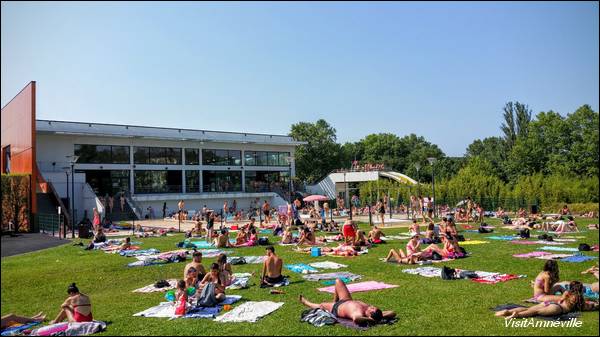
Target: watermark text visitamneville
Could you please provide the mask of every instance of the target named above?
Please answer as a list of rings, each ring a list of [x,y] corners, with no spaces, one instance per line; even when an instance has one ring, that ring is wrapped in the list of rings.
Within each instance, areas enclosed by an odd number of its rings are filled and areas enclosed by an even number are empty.
[[[525,319],[505,318],[505,327],[522,328],[530,327],[537,328],[580,328],[584,323],[576,318],[572,318],[568,320],[564,321],[560,321],[550,320],[551,321],[534,320],[533,318]]]

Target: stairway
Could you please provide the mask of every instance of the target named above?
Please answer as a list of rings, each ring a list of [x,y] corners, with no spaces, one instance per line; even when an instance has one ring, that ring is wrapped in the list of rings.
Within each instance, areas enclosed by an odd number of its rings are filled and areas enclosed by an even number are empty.
[[[105,216],[109,218],[112,222],[125,221],[130,221],[135,218],[137,221],[137,217],[127,202],[125,202],[124,207],[122,212],[118,200],[115,200],[113,209],[111,214],[108,211],[108,206],[105,210]]]

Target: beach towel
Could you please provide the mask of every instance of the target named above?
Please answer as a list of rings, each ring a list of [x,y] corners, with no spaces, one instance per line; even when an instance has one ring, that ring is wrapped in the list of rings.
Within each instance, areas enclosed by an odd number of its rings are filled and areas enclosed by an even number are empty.
[[[221,310],[223,305],[229,304],[230,305],[240,300],[242,297],[238,295],[227,295],[225,300],[215,307],[193,307],[189,309],[185,316],[181,318],[211,318],[217,315],[213,312],[217,309],[217,314]],[[167,318],[178,318],[175,315],[175,302],[161,302],[160,304],[137,313],[132,316],[140,317]]]
[[[488,236],[487,239],[498,240],[511,241],[516,239],[519,237],[511,236]]]
[[[348,284],[347,287],[350,293],[377,290],[392,288],[399,287],[396,285],[392,285],[380,282],[372,281],[368,281],[366,282],[362,282],[358,283]],[[322,292],[335,293],[335,286],[331,286],[323,288],[318,288],[317,290]]]
[[[578,252],[578,250],[577,248],[565,247],[544,246],[540,248],[541,250],[558,251],[565,251],[574,252]]]
[[[533,258],[542,256],[551,255],[551,253],[546,252],[534,251],[534,252],[519,254],[512,255],[514,256],[512,257],[523,258]]]
[[[402,270],[402,272],[410,274],[423,276],[426,277],[441,277],[441,268],[431,267],[417,267],[419,268],[407,269]]]
[[[336,272],[332,273],[314,274],[305,275],[301,276],[306,280],[311,281],[330,280],[334,280],[338,278],[342,279],[343,278],[347,279],[350,281],[354,281],[361,278],[361,275],[354,274],[349,272]]]
[[[466,245],[472,245],[485,244],[490,242],[488,241],[474,240],[470,240],[468,241],[464,241],[460,243],[461,246]]]
[[[319,262],[311,263],[308,265],[315,268],[326,269],[335,269],[346,268],[347,266],[348,265],[339,264],[334,262],[326,261],[322,261],[324,262]]]
[[[522,277],[526,277],[524,275],[506,274],[495,274],[493,275],[488,275],[471,279],[471,281],[479,283],[488,284],[495,284],[501,282],[505,282],[510,280],[517,279]],[[478,273],[480,272],[475,272]]]
[[[286,264],[285,267],[290,270],[297,273],[301,273],[305,274],[312,273],[318,273],[318,270],[306,264]]]
[[[125,250],[118,253],[122,256],[128,257],[145,256],[149,256],[158,254],[160,251],[156,249],[152,248],[151,249],[139,250]]]
[[[221,254],[225,254],[226,255],[231,253],[231,251],[216,249],[200,249],[202,250],[197,250],[202,253],[203,258],[212,258],[216,257]]]
[[[549,245],[563,245],[566,243],[558,242],[552,242],[540,240],[536,241],[526,240],[514,240],[509,242],[513,244],[530,245],[536,245],[540,244]]]
[[[142,293],[163,292],[170,290],[175,289],[177,284],[177,280],[175,279],[170,279],[166,281],[169,283],[169,286],[161,288],[156,288],[154,283],[150,285],[144,287],[133,290],[132,292]]]
[[[209,249],[214,247],[212,243],[213,242],[199,241],[184,241],[184,246],[187,248],[192,248],[194,247],[198,249]]]
[[[578,239],[570,238],[554,238],[553,240],[556,242],[576,242],[577,240]]]
[[[41,322],[32,322],[30,323],[14,325],[2,330],[0,334],[2,336],[12,336],[21,335],[24,330],[26,330],[30,329],[35,326],[41,324]]]
[[[580,312],[571,312],[573,313],[562,314],[564,315],[550,316],[535,316],[535,318],[546,320],[548,320],[567,321],[577,317],[580,317]],[[500,305],[494,308],[491,308],[491,310],[497,312],[503,310],[508,310],[516,308],[525,307],[525,306],[514,304],[503,304],[505,305]]]
[[[385,236],[384,239],[389,241],[390,240],[406,240],[410,239],[410,236],[409,236],[391,235],[389,236]]]
[[[589,260],[593,260],[598,258],[599,257],[595,257],[583,255],[575,255],[573,256],[567,257],[560,259],[560,261],[565,262],[577,263],[584,262]]]
[[[222,315],[215,318],[214,321],[221,322],[256,322],[260,318],[269,314],[280,308],[285,303],[281,302],[262,301],[258,302],[250,301],[251,302],[246,302],[227,312]]]
[[[260,264],[262,263],[266,260],[266,256],[243,256],[244,260],[245,260],[246,264]],[[236,258],[238,257],[231,257],[231,259]]]
[[[249,273],[233,273],[233,278],[230,285],[225,288],[228,290],[243,289],[247,288],[249,284],[250,278],[253,275]]]
[[[534,258],[545,260],[558,260],[560,259],[570,257],[575,255],[572,254],[547,254],[549,255],[539,256]]]
[[[326,311],[319,308],[315,309],[304,310],[301,314],[301,321],[309,323],[317,327],[321,327],[327,325],[333,325],[337,323],[337,319],[334,315],[327,311]]]
[[[78,323],[74,322],[70,323],[58,323],[46,326],[36,329],[32,330],[30,336],[52,336],[56,335],[69,336],[74,336],[89,335],[100,332],[106,329],[106,323],[101,321],[95,321],[90,322],[82,322]]]

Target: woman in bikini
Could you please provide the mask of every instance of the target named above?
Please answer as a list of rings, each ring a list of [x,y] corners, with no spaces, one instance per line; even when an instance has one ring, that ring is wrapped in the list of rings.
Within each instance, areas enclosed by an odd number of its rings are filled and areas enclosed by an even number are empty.
[[[361,230],[357,231],[357,232],[354,245],[357,246],[366,246],[368,245],[368,241],[364,231]]]
[[[307,227],[305,227],[301,234],[298,242],[297,245],[304,245],[302,244],[309,245],[316,245],[316,238],[313,231]]]
[[[80,293],[74,282],[66,289],[69,296],[61,306],[61,310],[57,316],[50,324],[60,323],[66,319],[70,322],[89,322],[93,321],[92,311],[90,298],[87,295]]]
[[[393,261],[399,264],[413,264],[417,263],[419,257],[415,255],[409,256],[406,254],[404,252],[401,248],[398,248],[398,250],[391,249],[388,254],[384,260],[384,262],[388,262]]]
[[[222,302],[226,298],[225,291],[225,283],[223,279],[219,270],[219,263],[212,263],[210,272],[205,275],[199,286],[199,290],[203,289],[206,284],[210,283],[214,283],[215,287],[215,296],[218,302]]]
[[[557,300],[547,300],[541,303],[528,308],[517,308],[506,310],[502,310],[495,313],[496,316],[503,316],[509,318],[524,318],[538,316],[554,316],[561,315],[572,312],[598,310],[598,303],[585,301],[583,296],[584,292],[584,288],[582,282],[574,281],[569,284],[569,291],[565,292],[562,296],[558,296]]]
[[[227,256],[224,254],[219,254],[216,261],[219,266],[219,271],[223,281],[224,281],[225,286],[229,286],[231,284],[233,277],[233,273],[232,269],[231,264],[227,262]]]
[[[543,267],[543,271],[538,274],[534,282],[533,286],[534,290],[534,294],[533,299],[540,301],[555,301],[559,300],[561,296],[554,295],[556,289],[555,285],[559,282],[559,271],[558,262],[554,260],[547,260]]]

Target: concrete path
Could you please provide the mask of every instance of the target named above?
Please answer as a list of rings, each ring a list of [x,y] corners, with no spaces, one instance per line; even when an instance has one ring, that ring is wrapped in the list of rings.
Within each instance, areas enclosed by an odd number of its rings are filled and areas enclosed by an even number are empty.
[[[1,258],[35,251],[71,243],[71,240],[59,239],[46,234],[32,233],[25,234],[20,234],[16,237],[11,237],[7,235],[3,235],[1,238]]]

